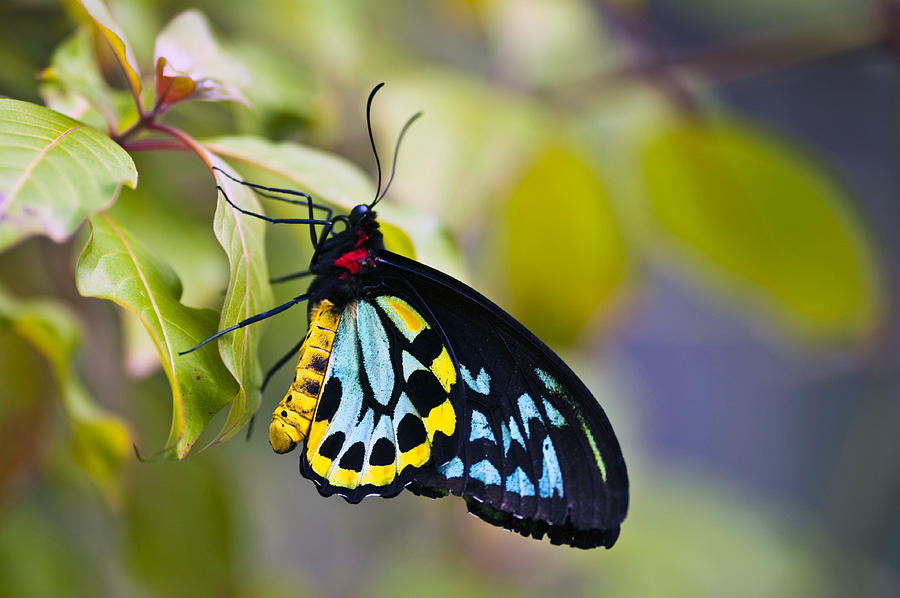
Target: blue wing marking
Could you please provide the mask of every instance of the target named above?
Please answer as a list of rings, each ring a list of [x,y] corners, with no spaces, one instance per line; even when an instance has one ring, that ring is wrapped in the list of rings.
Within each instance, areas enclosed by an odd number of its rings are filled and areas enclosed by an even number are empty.
[[[357,308],[358,332],[360,339],[364,339],[362,343],[362,355],[365,374],[369,381],[375,398],[381,405],[387,405],[391,398],[395,382],[387,334],[374,307],[366,301],[359,301]]]
[[[461,459],[457,456],[444,465],[437,467],[438,472],[446,478],[448,479],[461,477],[464,472],[464,465]]]
[[[501,479],[499,472],[489,460],[485,459],[470,466],[469,471],[469,476],[472,478],[480,481],[486,485],[500,485]]]
[[[520,414],[526,436],[530,437],[529,421],[532,419],[536,419],[542,423],[542,420],[539,412],[532,398],[527,394],[522,394],[517,401]]]
[[[535,487],[521,467],[517,467],[515,471],[506,478],[505,485],[506,490],[523,496],[535,496]]]
[[[472,374],[464,365],[460,364],[460,370],[465,384],[474,391],[486,396],[490,396],[490,375],[486,372],[484,368],[481,368],[478,374],[477,378],[473,378]]]
[[[479,411],[472,409],[471,425],[471,429],[469,441],[473,441],[479,438],[484,438],[495,444],[496,444],[496,439],[488,421],[486,416]]]
[[[542,398],[543,405],[551,424],[559,428],[564,427],[567,423],[565,419],[557,409],[551,405],[546,398]]]
[[[540,496],[544,498],[550,498],[557,493],[560,497],[564,496],[563,480],[558,458],[555,449],[549,436],[544,439],[542,449],[543,454],[542,469],[542,475],[538,482]]]

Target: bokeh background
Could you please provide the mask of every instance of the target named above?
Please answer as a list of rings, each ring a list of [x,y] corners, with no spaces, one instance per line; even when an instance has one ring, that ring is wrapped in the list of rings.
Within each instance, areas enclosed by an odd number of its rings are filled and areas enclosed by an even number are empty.
[[[5,321],[0,332],[0,596],[630,596],[900,596],[900,358],[896,303],[900,273],[900,181],[897,107],[900,9],[893,1],[827,0],[595,0],[388,0],[380,3],[276,0],[244,3],[115,0],[110,7],[149,73],[154,36],[179,11],[197,7],[209,18],[221,43],[247,72],[249,108],[235,103],[185,103],[165,118],[197,137],[245,132],[330,150],[373,172],[362,108],[371,86],[386,80],[372,116],[384,159],[407,116],[425,110],[403,144],[397,178],[384,205],[384,217],[408,234],[417,257],[483,290],[556,348],[595,393],[616,428],[632,477],[632,506],[614,550],[577,551],[521,538],[470,517],[459,499],[433,501],[408,495],[354,505],[322,497],[297,472],[296,455],[276,456],[266,444],[266,418],[291,378],[285,370],[266,391],[256,431],[177,462],[142,463],[131,457],[119,475],[100,484],[87,473],[48,363]],[[72,269],[88,235],[84,229],[66,244],[33,238],[0,255],[0,284],[21,300],[51,297],[68,307],[79,377],[100,406],[128,422],[138,449],[150,455],[164,444],[171,415],[171,392],[139,327],[110,303],[78,296]],[[136,153],[141,185],[122,194],[112,213],[180,273],[188,305],[220,307],[228,264],[211,231],[215,195],[202,163],[177,152]],[[0,95],[42,103],[40,72],[78,24],[69,2],[6,0],[0,8]],[[306,231],[268,230],[268,262],[273,275],[302,269],[310,257]],[[300,308],[269,324],[262,344],[261,363],[273,364],[306,330]],[[287,300],[303,286],[276,287],[276,298]],[[245,170],[254,181],[278,183],[271,175]],[[122,84],[110,60],[108,79]]]

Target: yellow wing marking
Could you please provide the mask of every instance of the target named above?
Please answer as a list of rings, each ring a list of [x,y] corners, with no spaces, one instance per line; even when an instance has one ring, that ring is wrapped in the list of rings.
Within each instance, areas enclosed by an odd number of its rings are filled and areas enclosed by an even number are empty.
[[[331,353],[336,331],[341,317],[341,312],[329,300],[324,300],[311,308],[309,330],[300,350],[294,381],[274,412],[270,426],[269,437],[272,448],[279,453],[291,452],[308,433],[315,409],[322,392],[323,383]]]
[[[414,338],[423,328],[427,327],[425,320],[403,300],[392,296],[381,296],[379,299],[383,307],[388,307],[396,313],[404,323],[410,338]]]

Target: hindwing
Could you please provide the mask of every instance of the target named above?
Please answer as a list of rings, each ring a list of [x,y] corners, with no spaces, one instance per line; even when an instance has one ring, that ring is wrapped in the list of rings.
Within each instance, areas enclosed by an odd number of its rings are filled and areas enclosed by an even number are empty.
[[[350,301],[342,311],[320,395],[312,421],[300,467],[302,474],[315,482],[323,495],[339,494],[353,503],[369,495],[392,496],[404,488],[413,478],[415,471],[430,464],[443,465],[458,453],[461,437],[460,422],[463,411],[463,389],[450,349],[437,329],[405,299],[389,293]]]
[[[384,251],[379,258],[382,270],[393,274],[392,286],[413,289],[419,302],[429,309],[454,352],[465,389],[465,413],[461,451],[449,462],[420,470],[409,489],[434,498],[449,493],[465,497],[470,511],[488,522],[539,538],[546,534],[552,542],[582,547],[613,546],[628,508],[627,474],[621,451],[608,419],[590,392],[561,359],[518,322],[476,291],[429,267]]]

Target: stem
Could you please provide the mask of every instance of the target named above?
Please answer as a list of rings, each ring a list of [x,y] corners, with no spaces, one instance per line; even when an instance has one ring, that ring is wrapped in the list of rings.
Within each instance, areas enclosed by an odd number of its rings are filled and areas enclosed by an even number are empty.
[[[127,151],[141,151],[164,150],[177,150],[182,151],[187,149],[182,143],[178,143],[166,140],[150,139],[145,140],[138,140],[119,144]]]
[[[182,142],[185,146],[196,154],[212,172],[212,165],[204,148],[200,143],[189,135],[176,128],[150,121],[146,125],[146,129],[155,130],[173,137]]]

